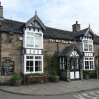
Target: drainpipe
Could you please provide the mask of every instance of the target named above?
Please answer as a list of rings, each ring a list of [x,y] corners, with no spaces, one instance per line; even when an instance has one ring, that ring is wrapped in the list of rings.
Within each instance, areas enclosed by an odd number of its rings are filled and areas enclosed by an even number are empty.
[[[59,42],[55,42],[57,43],[57,55],[59,52]]]

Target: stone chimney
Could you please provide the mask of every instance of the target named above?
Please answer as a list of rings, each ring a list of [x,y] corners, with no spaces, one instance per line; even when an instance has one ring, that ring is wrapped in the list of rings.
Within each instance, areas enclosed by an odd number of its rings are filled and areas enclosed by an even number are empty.
[[[72,28],[73,32],[77,32],[80,31],[80,23],[79,25],[77,20],[76,23],[72,25]]]
[[[3,6],[1,6],[1,1],[0,3],[0,20],[3,20]]]

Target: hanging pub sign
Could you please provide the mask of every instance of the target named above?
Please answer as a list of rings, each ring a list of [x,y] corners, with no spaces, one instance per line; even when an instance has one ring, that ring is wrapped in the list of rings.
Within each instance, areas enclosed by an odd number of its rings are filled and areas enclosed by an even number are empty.
[[[8,75],[12,75],[14,71],[14,61],[9,60],[11,59],[7,59],[4,61],[2,61],[2,75],[7,76]]]

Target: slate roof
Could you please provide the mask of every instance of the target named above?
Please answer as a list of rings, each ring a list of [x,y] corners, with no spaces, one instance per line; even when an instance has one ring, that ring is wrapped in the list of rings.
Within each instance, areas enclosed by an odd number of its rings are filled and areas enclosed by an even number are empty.
[[[73,46],[68,46],[64,47],[59,53],[59,56],[66,56],[70,53],[73,48]]]
[[[48,28],[47,26],[45,31],[43,31],[44,35],[44,38],[55,39],[66,40],[70,40],[74,41],[74,38],[76,40],[80,40],[75,38],[75,37],[82,35],[88,30],[88,28],[78,31],[80,32],[74,33],[70,31],[67,31],[53,28],[49,27]],[[25,22],[21,22],[7,19],[5,19],[1,21],[1,30],[0,31],[7,31],[5,32],[13,31],[15,33],[23,33],[23,27],[24,27],[26,23]],[[94,36],[94,43],[95,43],[99,44],[99,36],[95,35]]]
[[[12,20],[5,19],[1,21],[1,29],[4,31],[11,31],[12,30],[14,32],[19,33],[23,33],[22,28],[23,27],[25,23]]]
[[[83,34],[87,32],[85,31],[87,31],[89,27],[87,28],[86,28],[77,32],[73,33],[72,37],[73,36],[75,37],[83,35],[85,35]]]
[[[59,52],[59,56],[67,56],[71,54],[71,52],[75,50],[76,52],[77,50],[77,52],[80,56],[81,58],[82,56],[79,50],[76,46],[72,45],[70,46],[63,47],[65,48],[63,49]]]
[[[46,30],[42,33],[44,33],[44,37],[47,38],[57,39],[64,40],[74,40],[73,35],[72,37],[73,32],[62,30],[48,27],[46,27]]]
[[[77,32],[74,32],[72,36],[76,37],[84,35],[84,34],[90,32],[94,37],[94,34],[90,27],[86,28]]]

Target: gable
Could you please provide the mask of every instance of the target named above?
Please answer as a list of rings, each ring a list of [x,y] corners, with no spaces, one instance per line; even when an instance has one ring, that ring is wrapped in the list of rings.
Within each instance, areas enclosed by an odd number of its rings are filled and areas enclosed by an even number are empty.
[[[77,51],[73,50],[70,55],[70,57],[75,56],[79,56],[79,53]]]
[[[27,27],[31,27],[40,28],[44,30],[46,30],[46,28],[44,24],[36,14],[32,17],[32,18],[27,21],[25,25]]]
[[[89,32],[85,34],[84,33],[84,37],[87,37],[92,38],[94,36]]]
[[[94,33],[90,27],[86,28],[82,30],[81,30],[78,32],[73,34],[73,36],[77,38],[78,37],[86,36],[90,36],[94,37]]]
[[[71,56],[69,57],[76,56],[82,56],[80,52],[77,47],[73,46],[68,46],[64,48],[59,54],[59,56]]]
[[[84,36],[91,37],[95,36],[94,35],[93,30],[92,32],[91,28],[87,28],[89,29],[85,32]]]

